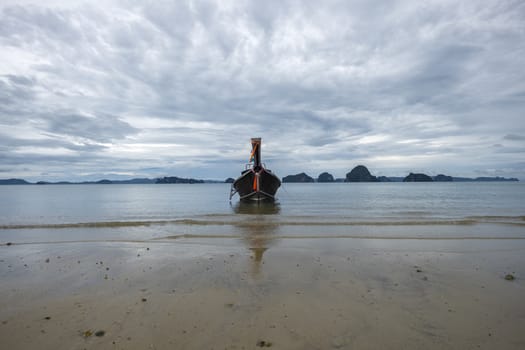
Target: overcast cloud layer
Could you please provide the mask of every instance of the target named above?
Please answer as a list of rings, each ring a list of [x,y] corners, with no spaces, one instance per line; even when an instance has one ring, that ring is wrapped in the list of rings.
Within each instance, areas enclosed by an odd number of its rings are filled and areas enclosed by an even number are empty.
[[[412,171],[459,176],[511,176],[525,179],[525,9],[524,1],[166,1],[35,1],[3,1],[0,9],[0,178],[20,177],[32,180],[64,180],[147,177],[170,175],[220,179],[237,176],[250,155],[249,137],[263,137],[263,161],[280,176],[305,171],[314,177],[325,170],[341,178],[355,165],[364,164],[376,175],[402,176]]]

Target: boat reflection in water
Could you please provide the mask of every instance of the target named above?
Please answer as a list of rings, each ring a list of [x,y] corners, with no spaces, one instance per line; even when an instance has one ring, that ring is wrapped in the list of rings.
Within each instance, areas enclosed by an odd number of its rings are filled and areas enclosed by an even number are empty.
[[[280,213],[280,203],[273,201],[267,201],[259,202],[255,201],[251,202],[245,201],[241,201],[236,203],[232,206],[233,210],[236,214],[240,214],[260,216],[265,215],[275,215]],[[254,220],[258,218],[254,217]]]
[[[242,239],[252,253],[251,259],[252,263],[251,273],[253,278],[260,276],[262,264],[264,264],[263,257],[264,253],[277,241],[276,233],[279,225],[276,215],[280,214],[280,207],[278,203],[274,202],[249,202],[241,201],[232,206],[235,214],[247,215],[234,225],[241,233]]]

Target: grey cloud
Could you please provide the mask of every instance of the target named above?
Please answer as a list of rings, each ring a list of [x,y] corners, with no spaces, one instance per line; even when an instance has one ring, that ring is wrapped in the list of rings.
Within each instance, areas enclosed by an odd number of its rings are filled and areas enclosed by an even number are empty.
[[[402,93],[406,94],[408,104],[428,104],[436,108],[457,110],[462,98],[454,91],[466,78],[469,73],[467,68],[471,58],[481,51],[481,48],[469,45],[453,45],[444,47],[437,49],[433,49],[425,53],[426,58],[420,67],[415,68],[414,76],[405,81],[406,85]],[[448,101],[443,101],[443,96],[448,99]]]
[[[525,147],[503,147],[496,150],[496,153],[509,155],[516,154],[521,156],[522,155],[525,153]]]
[[[3,134],[1,135],[4,145],[0,147],[0,151],[10,152],[18,149],[21,147],[32,147],[36,148],[41,147],[49,149],[56,148],[61,148],[73,151],[90,153],[103,151],[108,146],[92,143],[74,143],[70,141],[62,139],[54,138],[48,134],[49,138],[41,139],[24,139],[12,137],[12,136]]]
[[[6,75],[0,76],[0,111],[9,111],[12,106],[16,104],[24,104],[34,99],[35,93],[33,89],[36,83],[35,80],[25,76],[8,74]],[[18,108],[23,108],[23,106],[18,106]]]
[[[105,114],[91,115],[61,113],[63,114],[54,115],[49,117],[46,130],[51,133],[83,138],[99,142],[109,142],[124,138],[139,131],[127,123],[122,121],[117,117]]]
[[[24,76],[14,75],[9,74],[4,76],[10,82],[14,85],[17,86],[23,86],[30,87],[36,84],[34,80]]]
[[[77,28],[72,23],[70,13],[55,9],[44,8],[30,5],[31,6],[13,6],[4,8],[1,15],[2,19],[0,26],[0,32],[3,37],[16,41],[20,38],[20,33],[27,35],[39,45],[40,33],[68,43],[81,37],[81,35]]]
[[[517,141],[525,141],[525,137],[524,135],[508,134],[504,136],[505,141],[506,140]]]

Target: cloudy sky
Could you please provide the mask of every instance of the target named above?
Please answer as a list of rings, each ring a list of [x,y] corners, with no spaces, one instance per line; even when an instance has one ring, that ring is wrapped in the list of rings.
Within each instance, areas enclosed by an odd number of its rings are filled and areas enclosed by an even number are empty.
[[[215,1],[23,1],[1,0],[0,11],[0,178],[18,177],[33,180],[113,179],[170,175],[216,179],[237,176],[249,157],[251,137],[263,137],[263,161],[280,176],[304,171],[314,177],[325,170],[340,178],[356,165],[364,164],[376,175],[402,176],[412,171],[459,176],[511,176],[525,179],[525,2],[519,1]]]

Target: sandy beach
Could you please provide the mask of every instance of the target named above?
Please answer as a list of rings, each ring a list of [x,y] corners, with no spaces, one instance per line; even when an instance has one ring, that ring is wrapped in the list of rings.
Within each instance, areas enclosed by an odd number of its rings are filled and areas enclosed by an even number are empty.
[[[525,240],[517,239],[504,240],[360,239],[353,238],[269,240],[263,236],[251,235],[245,239],[223,238],[164,239],[139,242],[72,242],[45,244],[13,244],[0,246],[0,311],[0,337],[3,349],[252,349],[263,347],[286,349],[525,349],[525,281]],[[516,278],[512,281],[504,279],[508,273]]]

